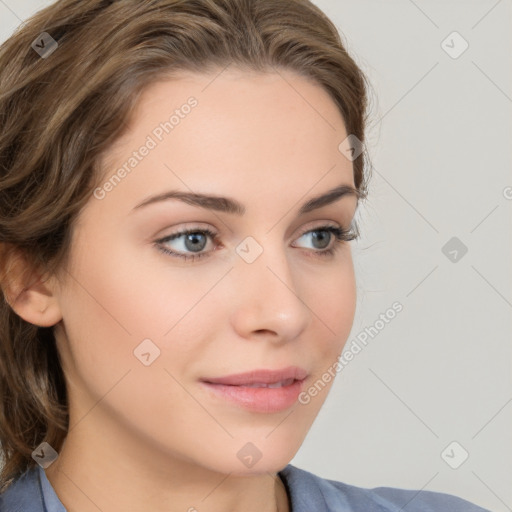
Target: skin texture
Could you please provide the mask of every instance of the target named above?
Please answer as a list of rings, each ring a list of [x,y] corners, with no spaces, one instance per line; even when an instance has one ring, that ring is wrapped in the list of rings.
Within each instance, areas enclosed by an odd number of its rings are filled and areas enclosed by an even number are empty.
[[[289,510],[285,489],[277,474],[295,455],[323,404],[333,381],[306,405],[298,404],[277,413],[254,413],[210,394],[198,380],[258,369],[277,369],[296,364],[309,372],[304,389],[312,385],[336,361],[350,332],[355,312],[356,290],[350,242],[330,242],[338,247],[333,256],[322,257],[312,236],[302,233],[328,224],[349,228],[357,207],[357,197],[348,195],[329,205],[298,217],[299,207],[310,199],[342,184],[354,186],[352,163],[337,150],[347,135],[339,110],[323,88],[289,71],[259,73],[230,69],[221,73],[193,74],[154,83],[144,91],[127,132],[106,155],[104,165],[106,181],[146,140],[147,136],[193,95],[199,103],[127,176],[100,200],[92,196],[74,227],[70,264],[59,280],[55,276],[26,290],[16,307],[19,315],[38,325],[54,325],[70,399],[70,430],[58,458],[45,472],[69,512],[168,511],[207,510],[211,512]],[[185,261],[160,252],[154,242],[183,228],[209,228],[218,233],[218,242],[209,239],[203,251],[211,255],[195,261]],[[243,216],[196,207],[176,200],[163,201],[132,211],[135,206],[151,196],[172,190],[228,196],[245,205]],[[147,337],[160,348],[160,356],[148,367],[134,356],[134,349]],[[250,265],[237,254],[236,247],[250,235],[264,250]],[[263,456],[252,468],[245,467],[236,454],[248,441],[256,445]],[[185,252],[184,237],[165,244],[172,250]]]

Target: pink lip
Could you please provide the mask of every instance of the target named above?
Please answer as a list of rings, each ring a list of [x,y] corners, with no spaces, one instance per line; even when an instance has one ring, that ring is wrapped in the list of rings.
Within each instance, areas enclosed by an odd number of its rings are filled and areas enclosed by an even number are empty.
[[[215,396],[236,403],[237,405],[254,412],[269,413],[279,412],[290,407],[296,402],[301,391],[307,374],[306,370],[298,367],[289,367],[279,370],[259,370],[218,378],[201,379],[202,383]],[[248,387],[248,385],[260,383],[272,384],[293,379],[293,381],[287,385],[275,388],[255,387]]]
[[[207,383],[230,385],[237,386],[258,383],[270,384],[289,379],[302,380],[309,374],[305,369],[295,366],[291,366],[286,368],[275,370],[260,369],[238,374],[234,374],[217,378],[205,378],[200,380]]]

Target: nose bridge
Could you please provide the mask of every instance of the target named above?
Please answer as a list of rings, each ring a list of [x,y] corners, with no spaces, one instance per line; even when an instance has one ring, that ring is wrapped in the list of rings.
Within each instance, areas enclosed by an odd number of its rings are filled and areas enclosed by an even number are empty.
[[[247,237],[237,246],[236,250],[238,257],[235,261],[234,277],[236,290],[236,307],[234,313],[234,320],[235,326],[243,336],[249,336],[251,332],[260,331],[271,331],[280,337],[287,338],[296,337],[311,321],[310,312],[300,296],[300,291],[297,287],[297,282],[287,257],[283,244],[278,242],[276,238],[266,237],[261,243],[252,237]]]

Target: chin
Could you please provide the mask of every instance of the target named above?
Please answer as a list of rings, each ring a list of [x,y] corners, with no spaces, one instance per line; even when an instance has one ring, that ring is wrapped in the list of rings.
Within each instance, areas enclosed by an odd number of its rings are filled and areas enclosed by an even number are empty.
[[[291,461],[300,447],[300,442],[284,444],[277,435],[275,441],[271,441],[272,434],[265,441],[233,439],[226,443],[207,443],[201,444],[201,451],[188,454],[185,458],[189,464],[201,467],[209,471],[222,474],[229,474],[237,476],[253,476],[279,472]]]
[[[272,441],[272,434],[267,439],[255,440],[254,441],[236,442],[236,448],[234,451],[234,458],[225,458],[226,464],[221,464],[224,472],[240,476],[247,476],[279,472],[291,461],[300,447],[300,442],[293,444],[284,444],[282,440],[276,436],[276,439]]]

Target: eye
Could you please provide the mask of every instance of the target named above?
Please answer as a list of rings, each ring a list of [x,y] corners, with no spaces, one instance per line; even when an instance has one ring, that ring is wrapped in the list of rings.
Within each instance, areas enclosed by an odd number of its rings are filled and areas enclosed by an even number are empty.
[[[215,249],[205,250],[208,244],[208,239],[217,246],[220,245],[218,239],[218,234],[208,229],[190,229],[180,231],[158,240],[155,243],[158,249],[162,252],[173,257],[178,257],[188,261],[193,261],[211,255]],[[337,226],[329,225],[324,225],[304,232],[297,240],[303,239],[311,242],[312,247],[308,247],[314,255],[321,256],[331,256],[339,249],[341,244],[336,242],[346,242],[357,238],[357,233]],[[294,243],[293,247],[297,247]]]
[[[300,236],[298,240],[304,239],[312,244],[315,254],[327,256],[331,255],[341,246],[336,242],[345,242],[353,240],[357,238],[357,233],[337,226],[325,225],[307,231]]]
[[[213,251],[206,252],[202,252],[205,248],[209,238],[216,242],[218,234],[208,229],[193,229],[191,230],[186,230],[175,233],[157,241],[157,248],[166,254],[176,257],[180,257],[186,260],[195,260],[208,255]],[[169,249],[169,242],[174,242],[174,249]],[[187,251],[193,252],[188,254]]]

